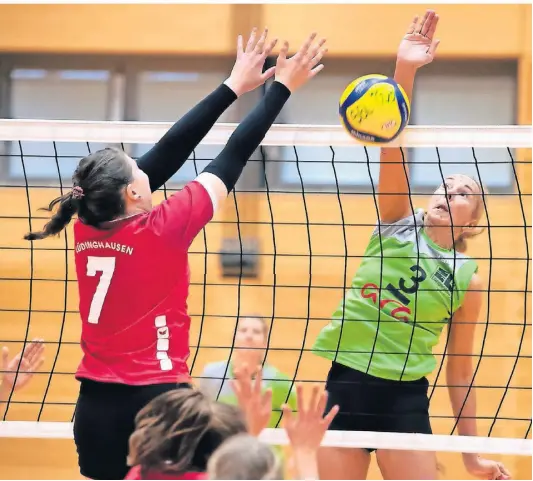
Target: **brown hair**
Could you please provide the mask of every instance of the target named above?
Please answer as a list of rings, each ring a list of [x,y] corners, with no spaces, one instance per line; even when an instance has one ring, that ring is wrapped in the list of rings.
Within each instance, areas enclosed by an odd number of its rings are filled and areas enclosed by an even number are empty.
[[[272,480],[284,478],[282,463],[267,444],[261,442],[256,438],[250,435],[242,434],[233,437],[225,441],[217,450],[210,459],[208,463],[208,469],[209,479],[218,480]]]
[[[262,324],[263,332],[263,333],[265,337],[266,338],[268,334],[269,326],[267,322],[262,316],[255,314],[251,314],[247,315],[243,315],[239,316],[237,323],[237,327],[241,320],[248,319],[252,319],[257,320]]]
[[[485,228],[476,227],[483,216],[484,210],[484,197],[487,193],[486,189],[483,189],[478,181],[472,177],[468,176],[470,178],[475,182],[478,187],[480,193],[478,199],[476,207],[473,213],[474,227],[469,228],[460,234],[458,238],[454,242],[454,249],[458,252],[464,253],[467,249],[467,240],[477,236],[484,232]]]
[[[236,434],[246,432],[246,425],[241,412],[237,407],[212,401],[201,392],[194,389],[183,388],[167,392],[154,399],[138,413],[135,420],[136,428],[129,440],[129,448],[128,465],[141,467],[142,474],[150,471],[180,474],[187,472],[206,472],[207,462],[212,453],[228,438]]]
[[[113,220],[125,212],[125,203],[123,190],[132,181],[132,170],[127,161],[127,155],[121,150],[114,148],[106,148],[95,152],[81,159],[72,177],[73,190],[51,201],[47,208],[41,209],[51,212],[57,207],[56,211],[45,225],[41,231],[30,232],[23,237],[27,240],[39,240],[60,233],[70,222],[74,215],[87,224],[100,229],[104,222]]]

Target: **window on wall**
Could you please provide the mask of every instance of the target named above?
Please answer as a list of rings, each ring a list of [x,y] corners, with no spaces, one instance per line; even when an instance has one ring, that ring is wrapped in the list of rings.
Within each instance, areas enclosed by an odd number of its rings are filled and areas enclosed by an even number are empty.
[[[137,86],[136,91],[136,119],[142,121],[157,121],[174,122],[184,115],[193,107],[221,84],[228,76],[233,64],[231,60],[215,60],[207,62],[199,59],[183,59],[167,66],[168,70],[162,67],[139,71],[135,74]],[[223,146],[199,145],[186,163],[171,180],[181,184],[193,179],[209,162],[219,154]],[[240,120],[240,105],[244,99],[240,99],[219,118],[218,122],[234,122]],[[139,157],[149,149],[152,145],[136,145],[133,150],[132,155]],[[180,66],[180,70],[170,70],[176,66]]]
[[[431,125],[515,125],[516,83],[516,63],[508,61],[490,62],[457,62],[431,65],[421,72],[417,79],[412,112],[416,124]],[[511,188],[513,181],[513,174],[508,149],[480,148],[442,148],[437,150],[418,148],[410,151],[409,159],[412,164],[411,171],[412,184],[419,187],[433,188],[441,183],[444,177],[453,173],[464,173],[480,180],[486,187],[500,189]]]
[[[14,68],[10,75],[11,89],[10,110],[11,118],[67,120],[105,120],[108,109],[108,91],[111,74],[108,70],[89,70],[61,69],[53,70],[41,68]],[[7,174],[14,179],[26,177],[36,179],[58,179],[58,168],[62,178],[70,178],[80,157],[87,155],[90,151],[103,147],[99,145],[88,146],[84,143],[55,143],[51,142],[34,142],[10,143],[9,148],[10,160]]]

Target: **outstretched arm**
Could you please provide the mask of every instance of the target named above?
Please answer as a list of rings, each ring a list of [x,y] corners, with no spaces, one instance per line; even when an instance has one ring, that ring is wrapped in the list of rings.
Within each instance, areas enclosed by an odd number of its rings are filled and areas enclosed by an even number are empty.
[[[400,45],[398,52],[394,79],[404,90],[408,98],[412,99],[415,76],[418,69],[432,61],[439,41],[433,39],[439,18],[433,11],[428,10],[420,23],[416,15]],[[400,148],[382,148],[380,156],[380,167],[378,204],[381,221],[385,223],[393,223],[407,216],[410,212],[408,177],[408,167],[404,159]]]
[[[275,80],[265,95],[254,109],[241,123],[230,138],[226,146],[216,159],[211,162],[197,178],[204,186],[211,196],[215,209],[234,187],[244,168],[249,158],[262,141],[291,94],[293,92],[322,70],[323,65],[318,65],[326,49],[322,48],[325,42],[324,38],[313,46],[316,34],[312,34],[297,53],[287,60],[288,43],[286,41],[280,52],[276,66]]]
[[[265,82],[274,72],[274,68],[262,73],[265,60],[275,45],[276,39],[266,44],[268,31],[266,29],[258,41],[256,37],[256,29],[254,29],[244,50],[242,36],[238,37],[237,54],[237,60],[229,78],[213,92],[205,98],[178,121],[171,128],[149,151],[139,158],[138,163],[139,167],[148,175],[152,192],[158,189],[178,171],[225,110],[241,95],[254,89]]]
[[[296,55],[287,60],[288,43],[284,45],[280,52],[275,70],[276,74],[275,81],[253,111],[244,119],[231,136],[222,152],[211,162],[197,178],[152,211],[152,219],[157,225],[159,221],[164,227],[164,231],[172,241],[189,247],[198,233],[211,219],[222,202],[234,187],[251,155],[261,142],[292,92],[316,75],[324,66],[317,65],[325,51],[321,48],[325,39],[312,47],[316,34],[312,34]]]
[[[477,324],[482,304],[483,290],[483,283],[476,273],[470,283],[462,305],[454,315],[450,327],[448,349],[447,372],[447,382],[449,394],[454,414],[457,419],[458,433],[464,436],[477,436],[476,417],[476,398],[474,384],[472,363],[474,339]],[[510,475],[502,463],[481,458],[477,454],[465,453],[463,459],[466,468],[472,475],[486,479],[510,479]]]

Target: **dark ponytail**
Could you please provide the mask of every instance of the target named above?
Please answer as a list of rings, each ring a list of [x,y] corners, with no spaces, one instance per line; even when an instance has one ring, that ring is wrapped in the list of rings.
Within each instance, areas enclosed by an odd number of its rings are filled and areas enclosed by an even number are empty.
[[[72,191],[51,201],[48,207],[40,209],[51,212],[58,203],[59,205],[58,210],[40,232],[31,232],[25,235],[23,239],[30,240],[38,240],[43,239],[51,235],[59,234],[70,222],[73,216],[78,212],[79,200],[73,198],[73,193]]]
[[[115,148],[104,148],[81,159],[72,178],[74,187],[72,191],[51,201],[48,207],[40,210],[52,211],[58,205],[57,211],[40,232],[32,232],[25,235],[24,240],[36,240],[43,239],[51,235],[59,234],[70,222],[75,214],[85,223],[97,228],[102,228],[102,224],[110,221],[125,213],[125,206],[124,189],[132,180],[132,169],[124,152]]]

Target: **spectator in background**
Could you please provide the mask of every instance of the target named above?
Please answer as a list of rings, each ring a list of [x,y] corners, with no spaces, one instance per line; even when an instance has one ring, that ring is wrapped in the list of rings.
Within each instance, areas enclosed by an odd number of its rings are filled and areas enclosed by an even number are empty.
[[[242,434],[232,437],[224,442],[215,452],[208,462],[208,478],[212,480],[277,480],[284,479],[284,473],[283,466],[280,459],[269,445],[250,435]]]
[[[27,385],[32,378],[34,373],[40,368],[44,361],[44,341],[41,339],[35,339],[26,345],[24,349],[16,355],[10,362],[8,346],[4,346],[2,350],[2,368],[0,374],[1,383],[0,386],[0,420],[3,420],[7,410],[7,401],[11,393],[20,389]]]
[[[237,398],[230,381],[235,378],[234,373],[244,366],[249,366],[252,371],[252,375],[256,375],[261,368],[265,355],[268,338],[268,326],[264,318],[257,315],[248,315],[238,319],[233,352],[230,360],[216,362],[206,365],[200,377],[200,388],[212,398],[228,404],[237,404]],[[264,391],[270,390],[272,394],[272,411],[268,427],[276,427],[281,417],[281,406],[287,402],[293,409],[296,405],[295,395],[291,390],[292,380],[272,365],[265,362],[262,368],[262,386]]]

